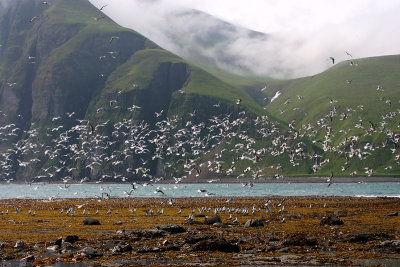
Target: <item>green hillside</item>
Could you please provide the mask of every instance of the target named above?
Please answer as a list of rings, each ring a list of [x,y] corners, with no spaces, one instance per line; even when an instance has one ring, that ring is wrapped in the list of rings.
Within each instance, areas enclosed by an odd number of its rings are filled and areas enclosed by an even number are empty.
[[[344,175],[352,173],[353,171],[364,172],[365,168],[374,168],[381,175],[398,173],[397,145],[399,128],[400,86],[400,78],[397,74],[400,70],[400,55],[386,56],[354,60],[351,66],[349,60],[336,65],[324,72],[314,76],[287,81],[277,81],[270,83],[266,91],[269,96],[273,96],[278,90],[282,93],[277,99],[267,105],[264,109],[287,123],[293,123],[295,129],[306,136],[321,148],[327,138],[333,151],[329,152],[332,161],[326,167],[326,174],[331,170]],[[340,170],[344,160],[339,160],[349,156],[350,143],[357,144],[351,149],[358,149],[367,156],[362,161],[355,161],[351,158],[353,168],[349,168],[344,171]]]
[[[47,5],[39,0],[11,1],[6,10],[0,10],[0,96],[0,179],[7,181],[15,180],[50,181],[157,181],[164,178],[180,180],[187,178],[195,181],[218,177],[253,178],[273,176],[279,179],[285,176],[365,176],[395,176],[400,174],[399,133],[399,56],[391,56],[354,60],[353,65],[343,62],[320,74],[310,77],[284,81],[237,75],[214,69],[201,68],[165,50],[136,32],[117,25],[86,0],[56,0]],[[280,95],[270,102],[279,90]]]
[[[47,5],[38,0],[22,0],[17,2],[11,2],[6,11],[7,16],[0,17],[1,44],[0,55],[0,109],[5,118],[4,124],[15,128],[9,138],[3,138],[0,147],[4,152],[20,143],[36,146],[41,142],[41,148],[35,152],[45,153],[38,158],[33,154],[20,154],[17,147],[11,165],[7,164],[6,172],[15,173],[16,179],[32,176],[44,176],[40,168],[52,165],[62,167],[57,161],[62,163],[64,167],[77,168],[73,176],[77,177],[102,175],[119,171],[105,162],[101,172],[93,171],[88,173],[87,167],[92,160],[98,160],[97,154],[80,161],[65,161],[64,157],[69,154],[72,145],[82,147],[86,142],[81,138],[89,124],[93,127],[108,121],[116,127],[121,122],[132,121],[132,126],[143,120],[154,125],[159,118],[154,113],[162,113],[161,119],[171,118],[179,115],[183,118],[189,113],[197,114],[191,120],[201,122],[221,113],[237,113],[244,110],[254,117],[265,112],[259,105],[243,92],[158,46],[136,32],[117,25],[86,0],[56,0]],[[44,152],[59,145],[65,149],[55,149],[58,155],[50,156]],[[21,168],[27,159],[34,159],[35,165],[28,168]],[[148,166],[154,175],[160,162],[154,161]],[[95,138],[107,139],[104,135],[112,132],[99,130]],[[117,154],[123,151],[126,145],[118,141]],[[138,162],[131,164],[127,162],[123,166],[138,166]],[[133,112],[129,109],[136,104],[139,108]],[[221,106],[221,109],[210,109],[213,105]],[[63,134],[70,135],[65,144]],[[66,174],[60,173],[56,179],[62,178]],[[7,162],[10,155],[2,154]],[[31,139],[32,132],[39,136]],[[151,145],[150,152],[157,148]],[[77,127],[84,132],[77,133]],[[97,140],[93,146],[101,142]],[[240,98],[240,105],[236,104]]]
[[[347,108],[358,110],[356,115],[363,116],[367,121],[370,120],[377,123],[381,120],[380,116],[398,108],[400,97],[400,78],[398,75],[400,68],[400,56],[396,55],[355,60],[357,66],[350,66],[350,61],[343,62],[334,66],[328,70],[315,76],[298,79],[290,81],[282,81],[273,85],[282,88],[283,94],[274,101],[267,105],[267,110],[288,122],[295,118],[301,123],[312,123],[319,119],[324,115],[328,114],[332,106],[337,106],[339,114],[346,111]],[[293,110],[295,107],[308,113],[305,115],[299,115],[299,111]],[[377,91],[378,86],[382,87],[384,91]],[[348,119],[358,119],[357,116],[352,116]],[[390,100],[392,105],[385,103],[386,100]],[[364,109],[360,111],[359,105],[363,105]],[[331,99],[335,101],[332,104]]]

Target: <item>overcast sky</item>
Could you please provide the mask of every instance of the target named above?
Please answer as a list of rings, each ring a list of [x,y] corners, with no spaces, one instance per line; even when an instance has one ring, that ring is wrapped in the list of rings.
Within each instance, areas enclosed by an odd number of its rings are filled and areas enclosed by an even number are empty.
[[[89,0],[97,7],[109,4],[102,10],[115,21],[123,26],[133,29],[151,39],[163,47],[179,54],[181,47],[165,37],[165,32],[170,31],[180,32],[185,35],[195,35],[193,24],[208,26],[204,21],[196,21],[194,17],[190,23],[173,19],[171,12],[185,8],[191,8],[200,10],[233,24],[269,34],[270,38],[263,41],[255,42],[244,37],[226,47],[226,51],[230,51],[232,55],[241,54],[241,62],[256,73],[280,78],[295,77],[314,74],[324,70],[330,66],[329,56],[335,57],[337,61],[349,59],[344,51],[348,51],[356,58],[381,55],[400,54],[400,17],[400,0],[394,0],[246,0],[93,0]],[[212,57],[215,51],[206,51]]]

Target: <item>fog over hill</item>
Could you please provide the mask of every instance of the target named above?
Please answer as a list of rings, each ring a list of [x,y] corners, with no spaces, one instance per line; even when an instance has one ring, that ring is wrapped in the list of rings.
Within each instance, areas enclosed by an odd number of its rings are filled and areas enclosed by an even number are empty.
[[[363,6],[357,6],[356,2],[328,4],[324,7],[319,3],[312,1],[303,1],[306,5],[301,9],[294,10],[290,6],[297,7],[296,3],[286,3],[287,7],[286,18],[281,14],[276,15],[277,20],[283,17],[286,21],[281,21],[282,27],[288,24],[293,25],[280,31],[273,27],[271,22],[271,30],[267,29],[262,33],[249,30],[190,7],[198,8],[203,6],[189,1],[184,3],[172,0],[143,1],[137,0],[117,0],[112,2],[104,0],[89,0],[97,6],[108,5],[103,11],[118,23],[126,27],[134,29],[163,47],[189,60],[203,64],[212,64],[220,68],[238,73],[250,73],[278,78],[289,78],[313,75],[327,69],[332,65],[329,58],[334,57],[337,62],[348,59],[347,51],[356,58],[400,53],[400,38],[392,35],[400,25],[397,15],[400,5],[390,1],[381,4],[377,4],[370,1],[362,2]],[[266,1],[264,5],[268,7],[264,11],[266,15],[259,20],[272,21],[274,16],[272,12],[279,4],[268,4],[272,1]],[[314,17],[320,19],[328,16],[336,19],[332,19],[332,23],[327,19],[313,21]],[[317,17],[315,8],[321,9]],[[255,18],[260,14],[253,13]],[[216,9],[215,13],[221,12]],[[254,1],[249,4],[258,2]]]

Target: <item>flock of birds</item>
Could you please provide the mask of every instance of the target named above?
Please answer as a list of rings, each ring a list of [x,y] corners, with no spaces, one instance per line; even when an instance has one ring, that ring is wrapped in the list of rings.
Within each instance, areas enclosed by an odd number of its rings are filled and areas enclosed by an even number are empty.
[[[195,110],[181,117],[169,115],[164,109],[154,113],[152,121],[137,121],[134,115],[143,109],[138,105],[132,105],[124,111],[127,116],[119,121],[111,121],[95,122],[80,118],[73,112],[51,118],[50,126],[42,130],[33,123],[28,131],[18,127],[13,123],[0,126],[0,143],[11,145],[8,150],[0,154],[0,177],[3,181],[12,182],[16,176],[33,175],[27,182],[63,181],[64,186],[60,186],[60,190],[66,190],[71,182],[130,182],[133,188],[125,194],[130,197],[139,184],[146,185],[161,182],[167,175],[177,183],[185,182],[186,179],[206,175],[210,183],[227,176],[236,178],[240,183],[244,178],[243,186],[252,187],[255,183],[247,181],[250,176],[255,181],[262,176],[271,176],[281,180],[284,173],[301,166],[315,173],[323,173],[323,167],[329,165],[332,158],[343,163],[341,169],[344,174],[353,167],[352,175],[374,175],[374,170],[370,167],[365,167],[365,174],[358,173],[359,167],[351,165],[352,159],[365,160],[379,149],[389,149],[395,155],[395,163],[400,165],[400,154],[398,150],[400,135],[386,127],[389,120],[398,120],[400,110],[395,110],[394,105],[386,99],[384,103],[390,106],[390,111],[383,115],[381,122],[364,121],[357,113],[364,107],[346,108],[344,113],[339,113],[335,99],[330,99],[331,109],[313,124],[297,125],[296,120],[291,121],[287,126],[272,120],[268,115],[256,117],[240,108],[242,100],[237,98],[236,105],[240,107],[230,114],[220,114],[221,103],[217,103],[210,107],[216,115],[202,121]],[[359,116],[358,122],[347,130],[343,129],[334,132],[332,121],[337,120],[344,121],[351,116]],[[118,98],[109,101],[109,106],[97,109],[98,114],[122,110]],[[376,134],[380,135],[382,140],[379,145],[363,141],[363,137],[370,137]],[[344,136],[340,142],[331,141],[336,133]],[[334,173],[330,171],[330,175],[327,181],[329,185],[334,181]],[[7,114],[0,111],[0,121],[6,121]],[[353,126],[361,131],[357,134],[349,135]],[[109,45],[118,40],[118,35],[108,40]],[[157,188],[154,194],[164,194],[161,188]],[[38,14],[29,21],[33,22],[42,16]],[[393,166],[389,165],[384,168],[389,171]],[[377,86],[378,91],[384,90],[382,86]],[[162,170],[155,174],[160,165]],[[214,195],[205,191],[206,196]],[[96,22],[103,17],[95,17]],[[49,6],[48,2],[41,3]]]
[[[349,169],[351,159],[365,160],[377,149],[390,149],[392,153],[397,153],[400,134],[385,128],[385,120],[379,124],[357,122],[363,130],[363,134],[346,136],[336,145],[332,142],[333,130],[329,123],[333,119],[341,120],[342,116],[334,109],[317,121],[316,125],[307,124],[297,128],[295,120],[291,122],[286,129],[266,116],[252,117],[242,111],[236,114],[225,114],[215,115],[207,121],[196,122],[196,112],[190,113],[185,117],[160,115],[164,111],[154,112],[154,123],[133,120],[135,112],[139,112],[141,107],[134,105],[127,109],[131,116],[118,122],[106,121],[93,126],[90,121],[77,118],[73,112],[51,118],[52,125],[43,132],[32,126],[30,130],[24,130],[10,124],[0,127],[0,141],[10,143],[15,138],[21,138],[12,147],[0,155],[0,166],[2,179],[9,182],[13,180],[17,171],[21,173],[37,170],[37,175],[27,182],[41,182],[61,179],[66,185],[59,190],[65,190],[70,182],[132,182],[132,188],[126,195],[131,195],[137,187],[136,182],[145,185],[160,182],[163,178],[154,176],[154,166],[163,166],[164,173],[172,176],[176,183],[184,182],[189,177],[198,177],[205,173],[210,177],[235,176],[239,182],[242,178],[251,177],[255,180],[270,173],[277,179],[283,178],[284,168],[308,164],[313,172],[318,173],[331,159],[324,153],[335,153],[343,162],[342,171]],[[379,146],[359,141],[362,136],[371,136],[376,133],[386,136]],[[382,117],[388,119],[396,119],[400,112],[392,111]],[[371,168],[365,168],[366,175],[371,176],[375,171]],[[161,189],[157,187],[155,194],[165,194]],[[243,183],[244,186],[253,187],[253,182]],[[400,165],[400,153],[394,159]],[[327,182],[333,183],[333,171]],[[76,123],[67,130],[64,125]],[[219,105],[212,106],[218,114]],[[277,162],[267,167],[265,162]],[[321,149],[313,149],[312,143]],[[218,180],[209,178],[209,183]],[[353,171],[351,175],[357,175],[357,171]],[[8,116],[1,112],[0,117]],[[109,112],[103,109],[98,112]],[[386,169],[393,168],[389,164]],[[201,192],[209,196],[209,192]]]
[[[188,211],[188,215],[185,222],[190,223],[195,220],[195,216],[199,217],[200,216],[207,218],[210,216],[217,216],[223,214],[229,215],[226,219],[227,222],[231,224],[240,224],[239,219],[248,216],[255,216],[263,212],[270,213],[285,214],[287,207],[298,206],[293,203],[287,204],[285,198],[279,200],[266,200],[264,204],[258,205],[253,204],[249,207],[236,205],[235,201],[231,199],[228,199],[219,206],[211,207],[201,206]],[[100,212],[97,208],[96,211],[84,208],[89,204],[85,203],[83,204],[79,204],[73,205],[68,208],[62,208],[59,212],[59,216],[94,216],[103,214],[107,216],[119,216],[120,213],[118,209],[113,210],[110,208],[106,211]],[[158,208],[156,211],[151,208],[147,210],[142,210],[146,216],[161,216],[165,213],[165,208]],[[27,216],[36,216],[37,212],[31,208],[27,211],[25,211]],[[5,210],[1,210],[0,215],[1,217],[9,215],[13,211]],[[170,198],[167,203],[169,207],[175,207],[175,199]],[[129,208],[128,211],[130,215],[135,215],[138,213],[136,208]],[[23,210],[15,205],[14,208],[14,213],[19,214],[19,213],[23,214]],[[183,212],[180,207],[176,213],[177,216],[187,216],[182,214]],[[281,223],[285,223],[287,219],[283,215],[280,220]],[[314,205],[310,204],[308,208],[312,209]],[[326,208],[328,204],[324,203],[323,207]],[[10,221],[15,223],[14,219]],[[125,211],[122,209],[121,214]]]

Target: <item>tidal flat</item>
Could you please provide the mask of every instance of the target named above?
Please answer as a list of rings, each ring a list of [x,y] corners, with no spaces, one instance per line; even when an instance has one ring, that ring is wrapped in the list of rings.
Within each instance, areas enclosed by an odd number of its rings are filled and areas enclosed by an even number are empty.
[[[387,266],[400,264],[400,220],[398,214],[400,207],[400,198],[380,198],[316,196],[299,197],[264,197],[158,198],[113,198],[100,201],[96,199],[54,199],[50,200],[16,199],[0,200],[0,264],[7,266],[29,265],[88,266],[187,265],[303,265],[310,266],[383,264]]]

